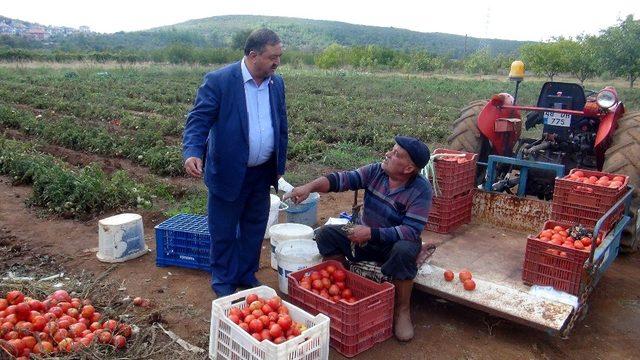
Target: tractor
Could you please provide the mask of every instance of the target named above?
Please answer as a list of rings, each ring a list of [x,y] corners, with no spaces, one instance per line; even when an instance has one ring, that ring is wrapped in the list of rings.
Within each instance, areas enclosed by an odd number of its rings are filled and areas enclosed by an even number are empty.
[[[621,248],[625,251],[637,251],[640,236],[638,216],[640,177],[640,112],[626,112],[623,104],[619,99],[615,88],[608,86],[597,92],[586,90],[579,84],[562,82],[547,82],[542,86],[536,106],[517,105],[518,88],[524,77],[524,64],[520,61],[514,61],[508,78],[516,83],[514,95],[506,93],[496,94],[488,100],[473,101],[461,110],[460,116],[453,124],[453,132],[449,139],[450,148],[479,154],[477,185],[483,184],[485,190],[511,193],[517,187],[519,196],[534,196],[540,199],[550,200],[553,195],[555,177],[559,175],[553,166],[562,165],[566,175],[571,169],[578,168],[629,175],[629,184],[635,187],[631,204],[632,220],[623,233]],[[522,137],[522,121],[526,130],[542,125],[542,135],[537,138]],[[486,166],[490,154],[515,159],[508,163],[500,163],[495,166]],[[523,174],[518,161],[542,165],[529,168]]]

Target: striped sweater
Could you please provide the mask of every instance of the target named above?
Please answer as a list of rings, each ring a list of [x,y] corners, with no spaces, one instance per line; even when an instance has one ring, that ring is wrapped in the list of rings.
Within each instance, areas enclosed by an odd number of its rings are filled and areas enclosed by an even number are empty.
[[[421,242],[420,235],[426,224],[432,201],[432,188],[430,182],[422,176],[418,175],[403,186],[393,190],[389,191],[389,178],[383,170],[380,162],[364,166],[356,170],[332,173],[326,176],[330,183],[330,191],[337,192],[360,189],[365,189],[364,202],[359,223],[371,228],[371,241],[394,242],[401,240]]]

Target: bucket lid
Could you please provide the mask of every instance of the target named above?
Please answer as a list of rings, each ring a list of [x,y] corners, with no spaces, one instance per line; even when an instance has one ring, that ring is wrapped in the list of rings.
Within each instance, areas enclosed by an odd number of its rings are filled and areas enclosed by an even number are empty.
[[[298,237],[303,239],[313,234],[313,228],[307,225],[296,223],[283,223],[279,224],[275,224],[269,228],[269,232],[270,236],[278,237],[280,235],[285,235],[290,238],[294,237]]]
[[[116,226],[133,222],[138,221],[142,219],[141,215],[132,213],[123,213],[99,220],[99,224],[107,226]]]
[[[280,242],[276,247],[276,256],[279,262],[284,256],[288,261],[301,262],[308,262],[306,261],[321,259],[321,257],[316,241],[304,239],[294,239],[283,242]]]

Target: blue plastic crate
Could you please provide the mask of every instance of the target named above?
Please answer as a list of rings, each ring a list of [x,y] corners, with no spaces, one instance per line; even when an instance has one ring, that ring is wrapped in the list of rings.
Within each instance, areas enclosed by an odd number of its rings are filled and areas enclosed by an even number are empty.
[[[201,270],[210,271],[210,245],[211,241],[207,221],[207,216],[182,214],[179,214],[163,222],[155,227],[156,243],[156,265],[160,267],[175,266]]]

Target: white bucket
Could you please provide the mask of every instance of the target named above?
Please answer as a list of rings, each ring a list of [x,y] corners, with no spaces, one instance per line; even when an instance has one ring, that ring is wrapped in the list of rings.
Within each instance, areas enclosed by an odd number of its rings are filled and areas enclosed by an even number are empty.
[[[143,225],[141,216],[137,214],[125,213],[106,218],[99,221],[99,249],[97,255],[98,260],[105,262],[123,262],[140,256],[148,252],[148,248],[145,243]]]
[[[271,248],[271,267],[275,270],[277,270],[276,247],[280,242],[293,239],[305,239],[312,240],[314,237],[314,232],[312,228],[306,225],[294,223],[273,224],[269,229]]]
[[[288,294],[288,282],[287,278],[288,274],[316,265],[322,262],[322,258],[317,247],[317,243],[312,240],[300,240],[296,239],[282,242],[277,245],[276,250],[276,255],[278,266],[278,276],[279,288],[283,293]]]
[[[264,237],[266,239],[270,237],[269,231],[270,227],[277,223],[278,223],[278,216],[280,208],[281,202],[280,198],[276,195],[270,193],[270,208],[269,215]]]

